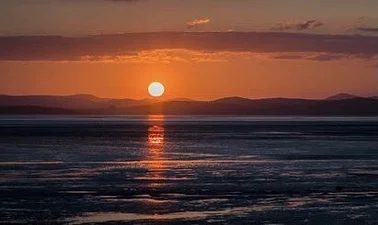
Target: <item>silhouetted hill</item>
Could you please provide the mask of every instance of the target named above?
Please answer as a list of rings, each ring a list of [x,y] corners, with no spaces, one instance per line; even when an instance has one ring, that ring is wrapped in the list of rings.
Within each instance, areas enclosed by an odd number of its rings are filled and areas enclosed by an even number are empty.
[[[248,103],[247,104],[251,102],[251,99],[244,98],[240,97],[227,97],[225,98],[218,99],[214,101],[213,102],[213,103],[230,104],[244,104]]]
[[[70,114],[79,114],[80,112],[72,110],[59,108],[44,107],[36,106],[11,106],[7,107],[0,107],[0,115],[12,115],[16,114],[18,115],[43,114],[47,114],[45,115],[51,114],[55,115]]]
[[[327,98],[325,99],[328,100],[343,100],[357,98],[362,98],[359,96],[353,95],[346,93],[340,93],[335,95],[334,95]]]
[[[92,95],[82,95],[60,96],[41,96],[37,95],[29,96],[18,96],[0,95],[0,107],[11,106],[29,106],[50,107],[54,108],[77,109],[88,110],[108,108],[121,107],[126,107],[144,104],[150,104],[152,101],[144,100],[122,99],[99,98]]]
[[[378,100],[365,98],[358,98],[356,99],[351,99],[335,101],[295,99],[266,99],[252,100],[244,99],[243,103],[228,100],[224,102],[218,100],[210,102],[164,102],[148,105],[118,109],[117,113],[128,114],[160,114],[183,115],[269,115],[276,116],[283,115],[334,116],[371,116],[378,115]]]
[[[7,114],[95,114],[133,114],[137,115],[154,114],[193,115],[286,115],[331,116],[378,116],[378,99],[368,98],[351,98],[336,100],[318,100],[296,99],[277,98],[263,99],[251,99],[234,97],[218,99],[213,101],[180,101],[174,100],[162,102],[152,99],[139,100],[125,99],[104,99],[93,96],[79,95],[73,96],[0,96],[0,114]]]
[[[188,98],[175,98],[173,99],[168,100],[170,101],[174,101],[187,102],[191,102],[196,101]]]

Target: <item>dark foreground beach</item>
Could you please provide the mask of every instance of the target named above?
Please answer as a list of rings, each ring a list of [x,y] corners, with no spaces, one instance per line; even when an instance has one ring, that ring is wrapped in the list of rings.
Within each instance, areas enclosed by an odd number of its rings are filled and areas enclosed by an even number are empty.
[[[239,117],[164,117],[160,116],[138,117],[52,117],[38,116],[18,117],[2,116],[0,120],[0,224],[247,224],[378,224],[378,118]]]

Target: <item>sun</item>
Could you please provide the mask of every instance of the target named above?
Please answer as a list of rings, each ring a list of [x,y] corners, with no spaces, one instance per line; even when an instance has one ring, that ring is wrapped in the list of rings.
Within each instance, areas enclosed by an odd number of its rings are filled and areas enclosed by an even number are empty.
[[[149,94],[153,97],[159,97],[163,95],[165,91],[165,88],[162,83],[158,82],[154,82],[149,85],[148,90]]]

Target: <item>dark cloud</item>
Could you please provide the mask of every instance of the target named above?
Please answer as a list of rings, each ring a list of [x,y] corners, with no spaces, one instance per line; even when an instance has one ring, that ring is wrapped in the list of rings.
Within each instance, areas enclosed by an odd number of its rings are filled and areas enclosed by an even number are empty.
[[[293,54],[278,54],[280,55],[276,55],[272,56],[273,59],[277,59],[292,60],[299,59],[303,59],[305,58],[301,55]]]
[[[145,1],[143,0],[105,0],[105,1],[120,2],[132,2]]]
[[[331,58],[327,54],[333,55],[355,56],[366,59],[371,59],[378,56],[378,37],[357,35],[325,35],[273,32],[251,32],[247,33],[243,32],[159,32],[157,33],[132,33],[116,35],[100,35],[80,37],[42,36],[32,36],[0,37],[0,60],[20,61],[37,60],[78,60],[85,56],[90,56],[94,57],[132,55],[141,51],[145,51],[161,49],[185,49],[210,53],[223,52],[280,53],[284,54],[305,53],[311,53],[326,54],[313,60],[324,61]]]
[[[144,1],[146,0],[89,0],[91,1],[101,1],[116,2],[133,2]],[[88,0],[86,0],[88,1],[90,1]]]
[[[300,30],[308,29],[313,28],[319,27],[324,25],[324,23],[320,21],[312,20],[310,20],[302,23],[298,23],[296,26],[297,29]]]
[[[322,26],[324,25],[324,23],[320,21],[316,20],[308,20],[306,21],[299,21],[293,22],[279,23],[272,28],[272,29],[277,30],[307,30]]]
[[[321,54],[317,55],[311,56],[307,58],[308,60],[319,61],[325,61],[338,60],[346,57],[345,55],[341,54]]]
[[[147,0],[82,0],[80,1],[92,2],[96,2],[94,1],[101,2],[107,2],[122,3],[131,3],[136,2],[149,1]],[[78,0],[54,0],[57,1],[64,1],[79,2]]]
[[[368,32],[377,32],[378,34],[378,27],[357,27],[356,29],[357,31]]]
[[[285,53],[287,54],[282,54],[274,55],[270,58],[275,59],[292,60],[296,59],[301,60],[306,60],[323,62],[351,58],[356,58],[365,60],[362,55],[354,54],[353,55],[334,53],[302,53],[298,54],[296,53],[289,54]],[[370,58],[373,59],[373,58],[374,57]]]

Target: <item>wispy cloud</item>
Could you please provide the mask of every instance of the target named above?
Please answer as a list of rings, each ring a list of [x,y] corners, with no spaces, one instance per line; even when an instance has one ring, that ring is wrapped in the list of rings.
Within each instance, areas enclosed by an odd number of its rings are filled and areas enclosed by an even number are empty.
[[[81,57],[80,61],[97,63],[98,62],[106,62],[117,63],[121,62],[134,63],[168,63],[181,62],[185,63],[189,62],[200,63],[204,63],[225,62],[237,59],[270,60],[300,60],[320,62],[327,62],[341,60],[358,60],[361,62],[372,62],[378,58],[378,57],[366,58],[361,55],[333,54],[334,53],[310,53],[306,52],[296,53],[266,53],[244,52],[231,52],[227,51],[217,52],[211,52],[199,51],[184,49],[159,49],[157,50],[141,51],[137,53],[128,55],[119,55],[113,56],[109,55],[105,56],[92,56],[90,55]]]
[[[228,58],[238,53],[223,52],[213,53],[209,53],[200,51],[196,51],[184,49],[159,49],[155,50],[140,51],[134,54],[124,55],[119,55],[111,56],[113,55],[103,56],[92,56],[90,55],[81,57],[80,61],[91,62],[119,62],[142,63],[161,63],[184,62],[215,62],[226,61],[230,59]]]
[[[186,23],[188,29],[190,29],[200,26],[210,23],[211,20],[208,18],[200,18],[202,19],[197,19],[190,21]]]
[[[299,31],[303,30],[307,30],[312,29],[325,25],[325,23],[321,21],[315,20],[304,20],[306,21],[301,20],[303,21],[285,22],[281,22],[275,25],[272,29],[277,30],[299,30]]]

